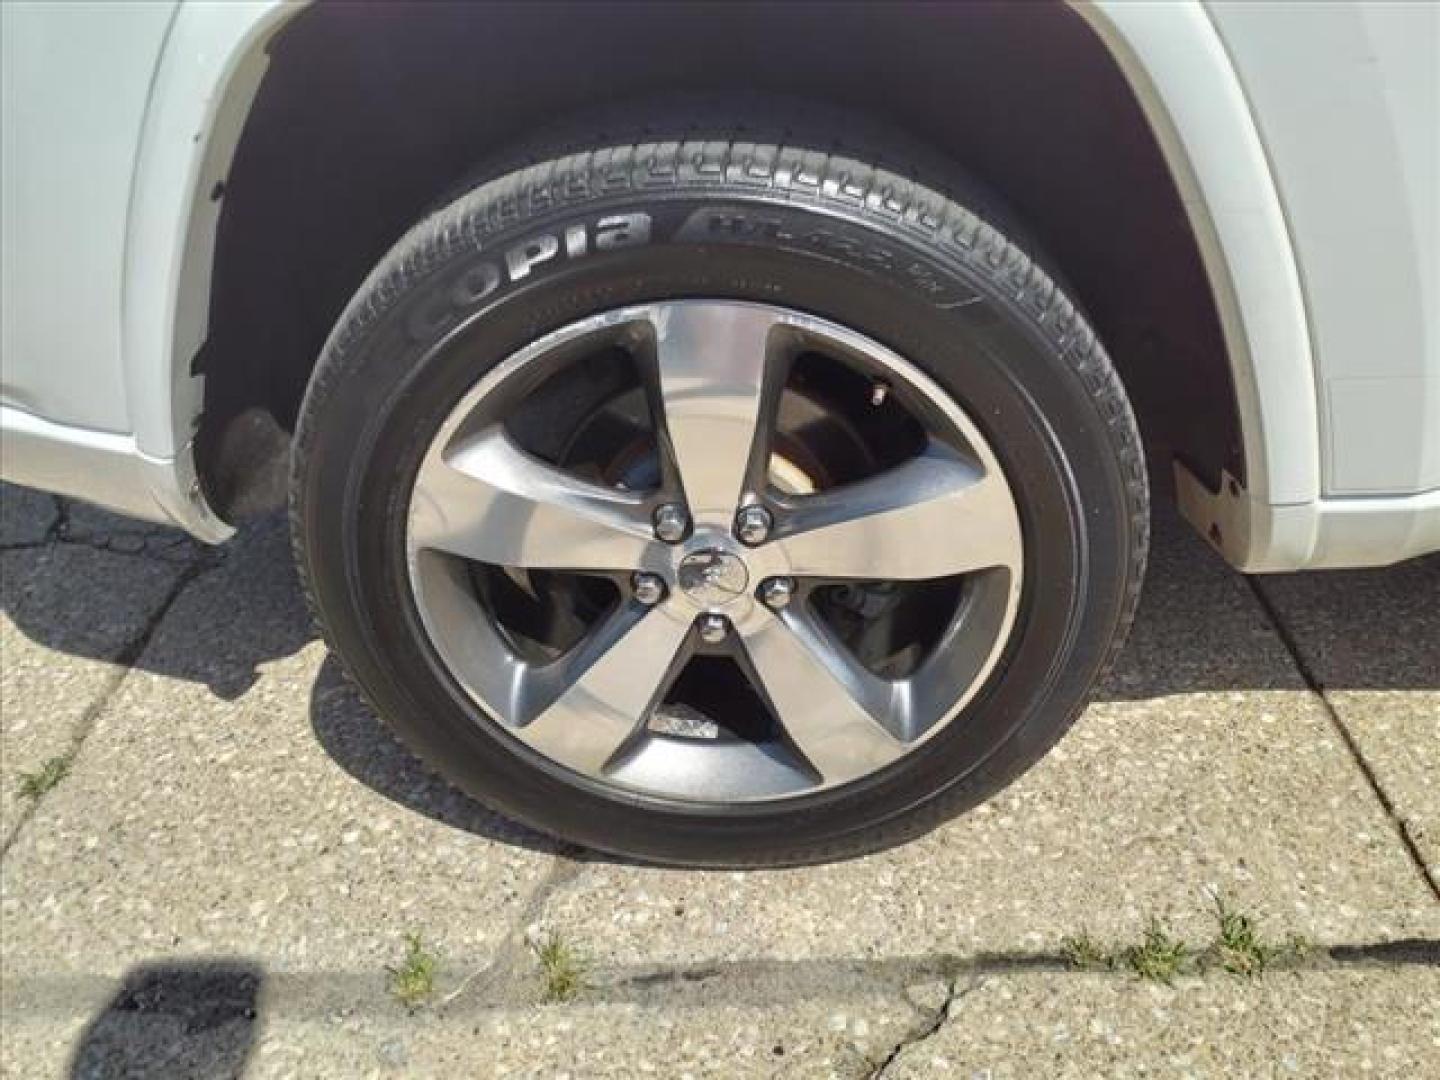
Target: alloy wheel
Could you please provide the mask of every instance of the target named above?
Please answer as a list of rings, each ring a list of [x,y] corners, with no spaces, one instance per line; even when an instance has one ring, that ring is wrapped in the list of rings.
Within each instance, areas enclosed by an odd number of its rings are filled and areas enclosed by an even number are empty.
[[[885,770],[962,715],[1002,656],[1018,611],[1026,549],[1016,503],[1000,464],[977,426],[935,382],[884,345],[830,321],[780,307],[725,300],[677,300],[608,311],[550,333],[496,366],[458,402],[432,440],[413,482],[406,539],[410,584],[429,643],[456,684],[519,744],[593,783],[670,799],[725,803],[785,799],[852,782]]]

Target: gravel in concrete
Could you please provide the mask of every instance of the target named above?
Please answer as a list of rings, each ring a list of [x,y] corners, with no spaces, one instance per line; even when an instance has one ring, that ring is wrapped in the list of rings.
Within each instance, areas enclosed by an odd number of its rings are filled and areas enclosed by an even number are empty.
[[[1053,950],[1063,936],[1085,929],[1105,938],[1133,938],[1153,915],[1197,940],[1212,931],[1212,892],[1255,914],[1276,934],[1295,931],[1327,944],[1440,934],[1440,911],[1317,697],[1309,692],[1245,582],[1172,521],[1161,525],[1141,616],[1116,671],[1094,704],[1055,751],[999,798],[910,845],[857,861],[795,871],[695,874],[600,862],[554,895],[541,918],[614,963],[679,962],[756,957],[808,958]]]
[[[206,1076],[350,1078],[364,1076],[471,1077],[857,1077],[866,1075],[928,1018],[900,996],[879,993],[776,1004],[642,1001],[489,1007],[426,1006],[411,1013],[344,974],[333,974],[317,1000],[315,981],[268,975],[239,964],[149,969],[90,991],[89,1010],[53,1014],[22,1006],[7,1021],[5,1054],[13,1076],[57,1073],[68,1064],[77,1077]],[[27,1075],[24,1064],[45,1066]]]
[[[1405,1080],[1436,1076],[1440,1054],[1440,969],[1273,973],[1255,981],[1223,976],[1181,980],[1171,987],[1114,975],[1038,974],[976,981],[961,990],[942,1026],[929,1038],[903,1049],[883,1075],[889,1080],[943,1076],[1002,1078],[1052,1077],[1390,1077]]]
[[[1286,575],[1259,579],[1259,585],[1289,631],[1306,666],[1374,772],[1377,781],[1428,866],[1432,880],[1440,884],[1440,556],[1431,556],[1382,570]]]
[[[331,1024],[280,1021],[269,1025],[254,1055],[252,1074],[258,1077],[297,1075],[352,1077],[376,1069],[417,1076],[572,1077],[781,1077],[857,1077],[866,1075],[917,1020],[912,1010],[896,998],[875,996],[846,1002],[818,1001],[771,1008],[750,1005],[652,1006],[633,1004],[560,1006],[488,1011],[465,1023],[469,1039],[455,1039],[456,1020],[376,1022],[367,1016]],[[306,1062],[324,1061],[322,1069],[308,1073]]]

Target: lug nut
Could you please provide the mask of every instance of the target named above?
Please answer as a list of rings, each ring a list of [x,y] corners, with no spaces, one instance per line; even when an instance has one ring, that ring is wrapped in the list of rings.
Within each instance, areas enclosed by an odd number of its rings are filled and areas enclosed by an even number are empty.
[[[773,519],[770,513],[765,507],[758,505],[750,505],[741,509],[735,520],[735,535],[747,546],[757,546],[767,539],[773,525]]]
[[[699,623],[699,633],[702,640],[711,645],[718,644],[724,641],[728,632],[728,626],[727,621],[723,616],[711,614],[700,617]]]
[[[679,543],[684,537],[689,525],[689,517],[682,505],[672,503],[663,505],[657,508],[653,517],[654,531],[657,538],[667,543]]]
[[[795,589],[795,582],[789,577],[773,577],[762,582],[759,591],[759,597],[765,605],[773,610],[779,611],[787,606],[792,599]]]
[[[664,583],[658,575],[652,573],[638,572],[632,576],[632,588],[635,599],[646,606],[652,606],[660,601],[664,596],[666,591]]]

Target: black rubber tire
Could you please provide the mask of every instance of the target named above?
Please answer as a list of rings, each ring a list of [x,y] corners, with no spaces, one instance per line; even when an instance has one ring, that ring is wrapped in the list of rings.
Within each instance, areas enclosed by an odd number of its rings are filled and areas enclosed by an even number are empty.
[[[914,180],[836,151],[837,139],[792,137],[784,144],[682,135],[611,145],[536,163],[472,189],[409,231],[375,269],[343,314],[324,349],[303,403],[294,450],[292,514],[297,561],[315,614],[330,645],[375,706],[406,742],[458,786],[505,814],[574,843],[658,862],[713,866],[794,864],[850,856],[908,839],[987,798],[1037,760],[1067,729],[1125,636],[1138,598],[1148,539],[1147,476],[1132,410],[1103,349],[1073,302],[1025,251],[972,211]],[[1005,657],[962,717],[888,770],[843,787],[776,803],[707,807],[610,790],[557,767],[504,734],[450,679],[424,635],[410,592],[404,554],[404,509],[419,457],[452,405],[491,365],[549,331],[603,309],[677,296],[759,299],[839,321],[891,347],[932,376],[980,426],[999,457],[1020,505],[1027,550],[1021,609]],[[643,214],[649,234],[601,252],[593,241],[600,218]],[[590,238],[584,255],[569,256],[563,237],[576,226]]]

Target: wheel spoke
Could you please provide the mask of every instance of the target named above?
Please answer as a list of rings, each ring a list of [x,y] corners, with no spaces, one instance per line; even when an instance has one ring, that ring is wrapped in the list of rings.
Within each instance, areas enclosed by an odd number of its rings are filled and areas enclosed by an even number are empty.
[[[439,452],[433,450],[420,469],[413,496],[410,527],[413,544],[492,564],[518,567],[581,570],[615,570],[635,568],[653,535],[640,495],[585,482],[524,453],[496,426]]]
[[[879,769],[903,753],[907,745],[892,734],[891,727],[897,718],[884,714],[898,710],[894,697],[880,697],[873,692],[875,681],[848,657],[829,647],[803,616],[787,612],[784,616],[766,619],[745,634],[744,644],[749,660],[787,735],[826,784],[840,783]]]
[[[907,580],[933,579],[998,566],[1018,569],[1022,556],[1021,526],[1010,491],[996,469],[986,472],[947,453],[931,451],[880,475],[815,495],[796,498],[785,517],[783,546],[797,576]]]
[[[742,305],[677,303],[661,306],[654,315],[660,404],[674,462],[694,517],[727,525],[749,484],[754,463],[761,458],[767,443],[766,391],[775,315],[767,309]]]
[[[524,722],[513,730],[527,744],[578,771],[597,776],[643,724],[666,683],[678,651],[689,632],[688,620],[676,619],[663,609],[643,609],[630,604],[605,621],[577,649],[551,666],[528,674],[519,711]]]

